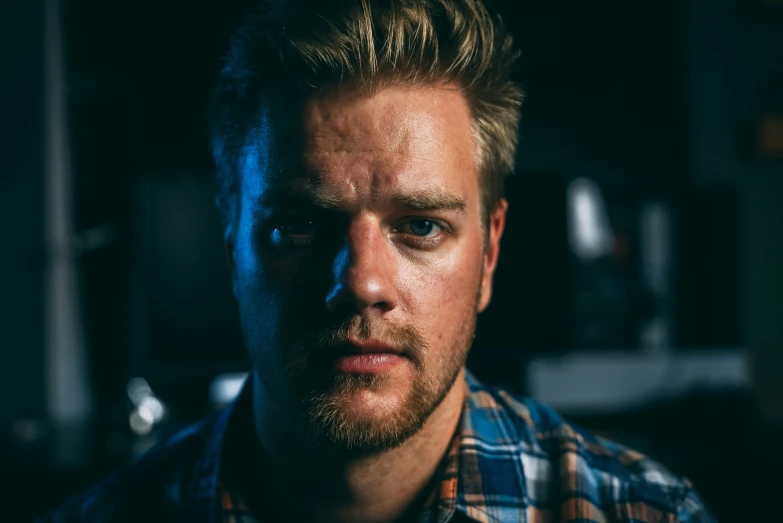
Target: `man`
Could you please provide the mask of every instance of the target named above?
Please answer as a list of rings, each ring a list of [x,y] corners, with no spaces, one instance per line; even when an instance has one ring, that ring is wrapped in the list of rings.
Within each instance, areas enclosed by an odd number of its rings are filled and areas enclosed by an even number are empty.
[[[50,516],[53,521],[327,521],[331,522],[452,521],[504,522],[509,521],[713,521],[690,484],[639,454],[584,432],[540,404],[482,385],[464,369],[478,315],[489,305],[507,208],[502,179],[513,169],[522,90],[508,78],[516,54],[499,21],[477,0],[294,0],[265,2],[236,34],[212,104],[213,144],[220,188],[218,204],[225,217],[225,240],[245,340],[254,369],[237,401],[229,408],[175,438]]]

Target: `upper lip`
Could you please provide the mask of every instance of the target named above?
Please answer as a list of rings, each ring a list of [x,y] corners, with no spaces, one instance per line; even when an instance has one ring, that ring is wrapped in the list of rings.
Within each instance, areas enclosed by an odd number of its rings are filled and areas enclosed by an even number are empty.
[[[360,353],[386,353],[401,354],[404,352],[401,348],[380,340],[374,339],[359,339],[351,338],[345,341],[350,353],[351,352]]]

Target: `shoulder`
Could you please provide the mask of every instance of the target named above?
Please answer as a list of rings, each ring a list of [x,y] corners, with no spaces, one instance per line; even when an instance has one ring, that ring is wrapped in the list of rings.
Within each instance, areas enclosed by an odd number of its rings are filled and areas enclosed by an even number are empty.
[[[530,398],[511,394],[501,389],[484,385],[470,379],[469,410],[475,436],[485,444],[514,450],[506,455],[520,462],[527,498],[531,504],[542,508],[571,499],[582,504],[586,501],[596,510],[612,518],[646,521],[659,515],[661,520],[671,516],[677,521],[713,521],[690,482],[644,454],[596,435],[575,424],[567,422],[554,410]],[[642,513],[650,515],[646,518],[638,517]]]
[[[196,477],[196,468],[203,457],[205,442],[214,419],[208,418],[181,431],[165,442],[156,446],[130,465],[115,472],[88,490],[73,497],[53,511],[39,519],[39,523],[53,523],[123,521],[165,520],[166,514],[176,517],[180,510],[183,499]]]

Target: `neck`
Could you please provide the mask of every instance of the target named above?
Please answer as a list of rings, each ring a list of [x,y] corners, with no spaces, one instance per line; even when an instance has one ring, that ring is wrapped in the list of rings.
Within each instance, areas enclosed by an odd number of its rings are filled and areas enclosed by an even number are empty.
[[[400,446],[377,454],[363,455],[320,456],[292,448],[290,433],[286,435],[288,423],[281,423],[280,410],[271,402],[264,386],[256,379],[254,383],[254,408],[256,419],[256,429],[262,446],[271,458],[271,467],[264,471],[270,490],[270,498],[282,501],[287,498],[286,507],[292,507],[291,521],[382,522],[400,521],[415,516],[448,449],[461,415],[466,389],[464,371],[458,375],[453,386],[419,431]],[[307,503],[302,502],[304,497],[296,493],[307,493]]]

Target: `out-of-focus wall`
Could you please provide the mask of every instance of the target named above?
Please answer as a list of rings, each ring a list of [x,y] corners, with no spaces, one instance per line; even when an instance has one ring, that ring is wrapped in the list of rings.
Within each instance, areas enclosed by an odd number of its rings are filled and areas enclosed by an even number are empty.
[[[753,383],[760,411],[771,421],[783,424],[783,178],[751,174],[745,184],[745,218],[744,223],[745,249],[745,321],[747,342],[752,358]]]
[[[44,417],[44,294],[42,272],[44,268],[44,198],[43,175],[45,156],[43,72],[44,23],[43,2],[39,0],[28,0],[21,2],[0,2],[0,148],[0,222],[3,228],[0,243],[0,399],[0,421],[24,418]]]
[[[684,4],[686,11],[686,59],[692,178],[704,184],[729,183],[742,193],[743,225],[742,279],[745,341],[750,352],[754,387],[760,409],[771,420],[783,422],[783,323],[783,181],[780,164],[760,161],[742,147],[743,135],[749,133],[756,120],[764,113],[770,97],[783,97],[783,93],[774,94],[775,79],[783,75],[782,53],[769,51],[783,48],[783,32],[780,19],[765,19],[743,11],[743,6],[754,3],[728,0],[691,0]],[[783,83],[777,80],[778,89],[783,89]]]

